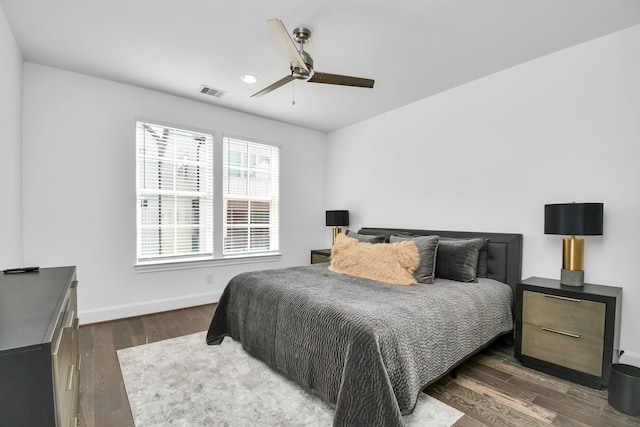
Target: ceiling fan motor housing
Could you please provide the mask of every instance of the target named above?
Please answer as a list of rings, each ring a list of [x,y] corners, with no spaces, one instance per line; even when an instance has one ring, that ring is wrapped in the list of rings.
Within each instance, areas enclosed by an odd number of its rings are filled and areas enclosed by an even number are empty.
[[[299,51],[304,61],[308,68],[308,71],[292,64],[291,65],[292,76],[297,79],[307,80],[313,76],[313,60],[309,54],[304,51]]]

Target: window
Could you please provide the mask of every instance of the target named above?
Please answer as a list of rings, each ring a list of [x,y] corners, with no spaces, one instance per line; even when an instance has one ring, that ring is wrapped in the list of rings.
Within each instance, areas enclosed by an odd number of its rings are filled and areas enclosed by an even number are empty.
[[[137,254],[138,262],[142,262],[199,257],[211,257],[213,253],[213,139],[213,135],[142,122],[137,122]]]
[[[273,146],[226,137],[223,140],[224,171],[223,175],[224,221],[223,230],[224,236],[223,255],[258,253],[278,251],[279,247],[279,149]]]
[[[138,265],[190,261],[243,256],[271,255],[279,250],[279,147],[226,137],[214,142],[213,134],[138,121],[136,125],[137,165],[137,261]],[[214,168],[222,176],[222,180],[214,181]]]

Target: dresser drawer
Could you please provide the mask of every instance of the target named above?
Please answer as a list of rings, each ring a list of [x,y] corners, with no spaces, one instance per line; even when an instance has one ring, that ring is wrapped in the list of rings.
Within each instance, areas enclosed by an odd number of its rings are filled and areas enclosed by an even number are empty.
[[[58,426],[71,426],[77,414],[79,383],[79,376],[78,365],[79,361],[78,340],[77,294],[75,286],[69,289],[68,298],[61,316],[63,320],[53,342],[52,361],[54,380],[56,414]]]
[[[598,302],[573,298],[569,298],[529,291],[523,291],[523,306],[522,321],[534,325],[542,326],[557,330],[568,332],[601,341],[604,337],[606,304]]]
[[[74,387],[77,382],[76,376],[77,376],[76,366],[73,357],[73,337],[74,333],[72,327],[65,327],[62,331],[58,345],[52,355],[54,379],[55,399],[56,412],[58,425],[63,426],[69,425],[69,421],[73,415],[74,403]]]
[[[541,360],[596,376],[601,376],[602,372],[603,348],[603,341],[590,339],[584,336],[575,337],[552,331],[539,326],[524,323],[522,327],[522,343],[521,354]]]

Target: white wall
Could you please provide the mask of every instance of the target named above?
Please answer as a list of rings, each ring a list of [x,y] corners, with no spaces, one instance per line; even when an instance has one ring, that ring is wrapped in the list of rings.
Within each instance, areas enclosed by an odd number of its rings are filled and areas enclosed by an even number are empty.
[[[21,149],[22,129],[22,87],[23,59],[4,15],[2,8],[0,8],[0,65],[0,118],[0,130],[2,134],[0,141],[0,155],[2,159],[0,166],[0,234],[0,269],[15,267],[22,265],[22,170],[22,153]]]
[[[351,209],[352,227],[371,226],[516,232],[524,234],[523,277],[536,276],[559,278],[561,266],[561,236],[543,235],[543,205],[547,203],[576,202],[604,202],[605,215],[604,236],[585,238],[585,278],[587,282],[623,287],[621,348],[640,362],[640,313],[637,309],[640,299],[637,263],[640,257],[640,89],[640,25],[527,63],[332,133],[329,137],[327,204]]]
[[[228,280],[238,272],[255,269],[275,268],[309,263],[309,251],[325,238],[324,211],[326,140],[325,134],[173,96],[30,63],[24,65],[24,230],[25,263],[44,266],[77,265],[79,281],[79,315],[84,323],[217,301]],[[137,274],[133,267],[135,260],[135,120],[137,116],[281,144],[281,261]],[[208,274],[214,275],[214,284],[205,283]]]

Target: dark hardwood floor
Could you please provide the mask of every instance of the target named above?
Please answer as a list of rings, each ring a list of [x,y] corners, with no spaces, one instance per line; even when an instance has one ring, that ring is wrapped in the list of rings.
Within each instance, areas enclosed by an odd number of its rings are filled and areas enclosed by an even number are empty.
[[[455,425],[459,427],[530,426],[552,425],[557,426],[640,426],[640,419],[624,415],[608,405],[606,391],[592,389],[523,367],[513,356],[513,348],[500,343],[496,343],[461,366],[456,379],[446,377],[426,389],[427,393],[466,414]],[[185,309],[84,326],[80,328],[79,342],[81,358],[79,426],[84,427],[128,427],[134,425],[116,353],[119,349],[162,340],[206,330],[216,305],[207,305]]]

